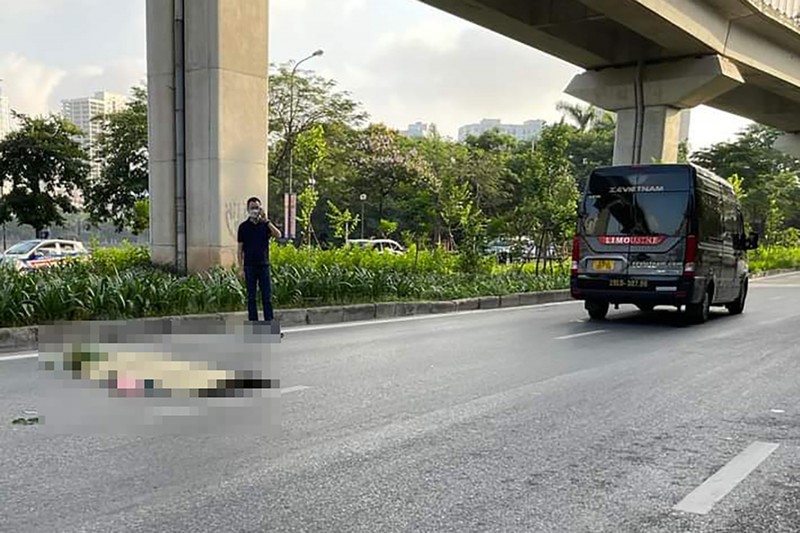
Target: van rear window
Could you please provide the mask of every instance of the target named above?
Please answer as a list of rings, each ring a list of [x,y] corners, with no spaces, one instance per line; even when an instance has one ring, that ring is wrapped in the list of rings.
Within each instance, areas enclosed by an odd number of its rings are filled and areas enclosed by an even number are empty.
[[[607,192],[649,192],[653,193],[662,192],[690,191],[692,187],[692,174],[689,166],[645,166],[643,167],[610,167],[595,170],[589,178],[588,190],[589,194],[601,194]]]
[[[602,169],[593,173],[590,178],[581,211],[581,228],[584,234],[590,236],[613,235],[676,235],[684,232],[688,202],[690,197],[691,174],[687,168],[675,167],[638,169],[623,167],[623,169]]]

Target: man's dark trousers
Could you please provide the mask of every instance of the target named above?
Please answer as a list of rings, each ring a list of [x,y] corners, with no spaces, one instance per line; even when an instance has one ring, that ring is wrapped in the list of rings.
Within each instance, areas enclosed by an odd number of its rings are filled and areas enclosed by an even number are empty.
[[[261,289],[262,303],[265,317],[265,321],[270,322],[274,319],[271,298],[271,290],[270,265],[244,266],[247,291],[248,313],[248,321],[253,322],[258,322],[257,291],[257,287]]]

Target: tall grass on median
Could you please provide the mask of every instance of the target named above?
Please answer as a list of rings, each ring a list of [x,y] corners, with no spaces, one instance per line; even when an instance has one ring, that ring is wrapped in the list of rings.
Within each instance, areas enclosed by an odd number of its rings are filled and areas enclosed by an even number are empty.
[[[120,249],[97,249],[88,261],[75,261],[27,273],[21,273],[8,269],[0,270],[0,327],[40,324],[55,321],[91,320],[108,320],[173,315],[237,311],[245,308],[246,292],[243,282],[233,269],[216,268],[204,273],[181,277],[161,268],[150,266],[148,249],[125,244]],[[402,300],[440,300],[566,288],[569,272],[562,264],[551,273],[535,275],[532,265],[484,267],[482,272],[469,275],[458,272],[457,256],[439,250],[431,251],[413,250],[400,257],[369,250],[343,249],[325,251],[273,246],[271,252],[273,279],[273,301],[277,308]]]
[[[749,262],[750,270],[755,273],[765,272],[771,270],[794,269],[800,268],[800,247],[765,246],[749,253]]]

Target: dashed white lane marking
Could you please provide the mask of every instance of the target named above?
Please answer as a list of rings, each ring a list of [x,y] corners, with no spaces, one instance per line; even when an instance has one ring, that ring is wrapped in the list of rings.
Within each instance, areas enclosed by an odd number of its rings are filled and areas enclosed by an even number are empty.
[[[575,334],[558,337],[557,336],[556,340],[565,340],[583,337],[588,336],[605,333],[608,331],[606,330],[594,330],[592,331]]]
[[[721,500],[752,472],[778,448],[778,444],[759,442],[754,442],[678,503],[673,509],[689,513],[704,515],[711,511],[714,505]]]
[[[296,385],[298,386],[294,386],[281,389],[281,395],[306,390],[312,388],[308,386]]]
[[[39,354],[38,355],[38,352],[28,353],[18,354],[7,356],[0,356],[0,362],[19,360],[37,358]]]

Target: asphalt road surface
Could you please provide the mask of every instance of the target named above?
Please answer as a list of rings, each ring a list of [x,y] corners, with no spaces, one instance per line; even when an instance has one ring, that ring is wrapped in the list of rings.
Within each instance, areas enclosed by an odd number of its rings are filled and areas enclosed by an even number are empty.
[[[684,326],[676,313],[666,310],[647,315],[625,306],[603,323],[587,322],[580,302],[353,325],[288,330],[281,347],[282,433],[272,437],[53,437],[42,434],[42,427],[10,425],[11,419],[36,406],[36,358],[0,359],[0,530],[4,532],[258,532],[262,531],[367,532],[400,531],[443,532],[800,532],[800,274],[753,282],[745,314],[732,318],[723,310],[704,326]]]

